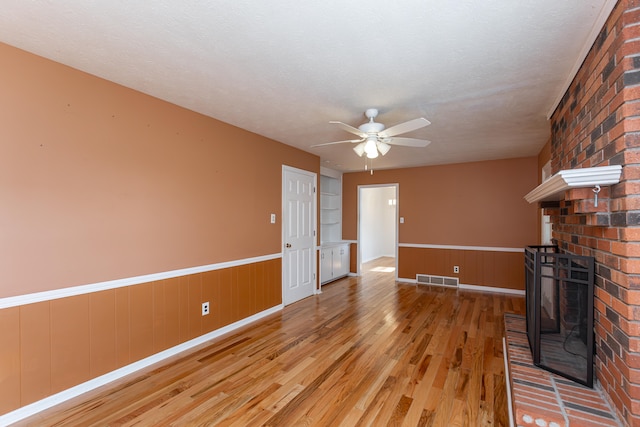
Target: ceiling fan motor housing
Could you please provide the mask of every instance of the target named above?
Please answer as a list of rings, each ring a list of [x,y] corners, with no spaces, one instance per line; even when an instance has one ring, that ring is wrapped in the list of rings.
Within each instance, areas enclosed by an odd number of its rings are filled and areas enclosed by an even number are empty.
[[[385,126],[383,124],[370,121],[372,122],[365,123],[361,125],[360,125],[358,129],[363,132],[369,134],[376,134],[384,130]]]

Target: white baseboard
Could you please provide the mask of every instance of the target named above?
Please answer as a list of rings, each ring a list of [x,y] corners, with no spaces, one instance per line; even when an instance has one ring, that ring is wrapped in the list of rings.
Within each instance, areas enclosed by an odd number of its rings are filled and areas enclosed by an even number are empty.
[[[59,404],[133,373],[211,340],[219,337],[282,310],[284,306],[281,304],[216,330],[143,359],[63,391],[0,416],[0,426],[10,425]]]
[[[520,290],[504,288],[484,286],[479,285],[459,284],[458,289],[464,290],[484,292],[501,293],[517,295],[525,296],[525,290]],[[412,284],[418,284],[417,280],[415,279],[398,278],[397,281],[400,282]],[[443,285],[429,284],[426,286],[441,286]],[[452,286],[445,286],[450,288]]]
[[[525,296],[525,290],[519,290],[506,288],[492,287],[476,285],[460,284],[458,289],[486,292],[503,293],[516,295]]]

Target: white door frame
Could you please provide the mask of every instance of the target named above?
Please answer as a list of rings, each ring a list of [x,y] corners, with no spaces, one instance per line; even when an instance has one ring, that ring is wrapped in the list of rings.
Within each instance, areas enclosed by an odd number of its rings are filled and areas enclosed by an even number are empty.
[[[356,273],[359,277],[361,274],[361,253],[362,249],[360,233],[361,233],[360,227],[361,221],[361,189],[368,188],[395,187],[396,198],[395,213],[395,280],[398,281],[398,258],[399,236],[399,217],[398,217],[400,202],[399,183],[390,183],[386,184],[358,185],[357,198],[357,264]]]
[[[317,180],[317,173],[285,165],[282,165],[281,192],[281,257],[282,261],[281,272],[281,281],[282,303],[285,306],[285,275],[287,258],[285,254],[286,226],[288,223],[288,216],[286,207],[285,172],[287,171],[305,175],[313,178],[314,196],[312,199],[312,224],[314,239],[313,246],[309,249],[313,252],[311,268],[313,272],[313,295],[319,293],[318,286],[317,257],[317,241],[318,237],[317,228],[317,205],[318,201]]]

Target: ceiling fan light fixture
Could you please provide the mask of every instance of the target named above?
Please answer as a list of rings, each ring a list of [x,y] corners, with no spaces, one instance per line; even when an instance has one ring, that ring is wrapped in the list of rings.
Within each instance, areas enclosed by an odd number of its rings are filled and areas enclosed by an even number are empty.
[[[377,144],[377,148],[379,151],[383,156],[387,154],[391,148],[391,145],[388,144],[384,142],[378,142]]]
[[[361,139],[351,140],[344,140],[313,145],[310,147],[316,147],[347,143],[358,143],[353,149],[358,156],[362,157],[366,154],[366,159],[374,159],[382,155],[386,155],[390,150],[392,145],[397,145],[409,147],[426,147],[431,141],[419,139],[396,136],[419,129],[430,124],[428,120],[424,118],[418,118],[411,120],[386,128],[384,124],[375,122],[378,112],[375,108],[366,109],[365,116],[370,120],[360,125],[358,128],[339,121],[330,121],[331,124],[336,124],[343,130],[358,136]]]
[[[364,148],[365,153],[366,153],[368,158],[374,158],[378,157],[378,150],[376,142],[377,142],[375,137],[369,137],[366,142]]]

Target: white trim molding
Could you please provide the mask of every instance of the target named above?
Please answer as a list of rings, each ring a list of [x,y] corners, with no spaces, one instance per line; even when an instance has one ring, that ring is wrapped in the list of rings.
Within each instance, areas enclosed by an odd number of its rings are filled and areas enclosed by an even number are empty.
[[[513,411],[512,398],[511,394],[512,392],[509,366],[508,361],[508,353],[506,345],[506,339],[507,338],[503,337],[503,355],[504,365],[505,379],[507,391],[507,407],[509,418],[509,427],[515,427],[514,422],[514,416]]]
[[[213,264],[188,268],[126,278],[53,290],[27,294],[11,297],[0,298],[0,309],[63,298],[134,285],[167,279],[210,271],[256,263],[281,258],[283,257],[281,253],[267,255]]]
[[[521,296],[525,296],[525,291],[521,290],[506,288],[494,287],[478,285],[462,284],[458,284],[457,289],[461,290],[481,292],[498,293],[509,294]],[[451,288],[455,288],[457,287],[451,286],[445,286],[434,284],[428,284],[420,283],[415,279],[400,278],[396,281],[403,283],[425,286],[439,286]]]
[[[90,391],[148,367],[178,354],[226,334],[234,331],[282,310],[285,307],[281,304],[216,330],[153,355],[73,387],[0,416],[0,425],[3,426],[12,424],[66,401],[79,396]]]
[[[544,201],[557,201],[562,199],[565,191],[574,188],[582,188],[611,185],[619,183],[622,170],[622,165],[614,165],[612,166],[606,166],[586,168],[582,168],[570,170],[562,170],[546,180],[541,184],[524,196],[527,202],[532,203]]]
[[[400,243],[398,247],[419,248],[436,249],[459,250],[479,251],[490,252],[524,252],[524,248],[495,247],[483,246],[470,246],[450,245],[422,244]]]
[[[516,295],[521,296],[525,296],[525,290],[512,289],[508,288],[493,287],[477,285],[463,284],[459,284],[458,288],[463,290],[485,292],[500,293]]]

